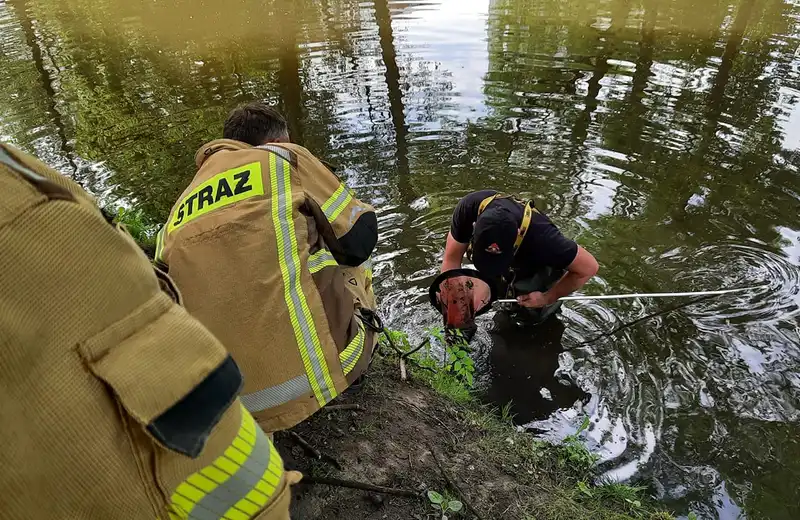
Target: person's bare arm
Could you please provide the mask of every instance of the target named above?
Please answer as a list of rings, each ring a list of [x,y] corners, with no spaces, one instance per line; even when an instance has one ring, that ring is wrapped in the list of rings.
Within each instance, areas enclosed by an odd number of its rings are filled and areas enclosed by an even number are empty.
[[[463,244],[455,240],[452,233],[448,233],[442,266],[441,271],[443,272],[461,268],[463,259],[468,247],[468,244]]]
[[[550,289],[546,293],[536,292],[518,297],[518,302],[523,306],[527,307],[538,308],[555,303],[560,298],[568,295],[581,288],[598,272],[599,266],[595,258],[587,251],[582,247],[578,246],[578,251],[576,256],[572,263],[567,267],[567,273]]]

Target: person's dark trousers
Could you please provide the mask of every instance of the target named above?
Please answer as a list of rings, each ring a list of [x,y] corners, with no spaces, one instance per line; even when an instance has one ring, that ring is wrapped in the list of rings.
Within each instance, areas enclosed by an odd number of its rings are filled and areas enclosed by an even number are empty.
[[[561,279],[565,272],[564,270],[557,270],[549,267],[545,267],[531,274],[526,274],[519,279],[515,279],[513,283],[513,290],[508,297],[513,297],[534,292],[545,292],[553,286]],[[514,304],[510,311],[511,316],[517,321],[529,325],[541,323],[554,314],[561,308],[561,302],[557,302],[553,304],[539,309],[525,308]],[[501,294],[509,294],[507,285],[501,288]]]

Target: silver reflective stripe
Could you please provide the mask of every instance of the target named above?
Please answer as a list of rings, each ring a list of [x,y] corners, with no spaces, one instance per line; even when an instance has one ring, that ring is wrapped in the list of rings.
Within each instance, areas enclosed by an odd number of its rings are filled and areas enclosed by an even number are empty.
[[[269,465],[271,451],[269,441],[261,428],[255,427],[255,442],[247,460],[224,482],[208,493],[196,504],[189,518],[200,520],[218,520],[224,517],[227,512],[256,487]],[[238,449],[232,446],[232,450]]]
[[[328,266],[338,266],[338,264],[330,252],[324,248],[309,256],[308,266],[309,270],[312,274],[318,272]]]
[[[290,164],[275,154],[270,157],[270,172],[273,197],[277,200],[277,204],[273,203],[273,222],[276,227],[280,265],[285,288],[284,292],[297,342],[305,368],[319,405],[323,406],[337,395],[323,355],[322,348],[305,295],[302,290],[297,240],[294,231],[290,169]]]
[[[334,193],[323,205],[322,209],[329,222],[333,223],[351,201],[352,197],[350,191],[346,188],[344,184],[340,184],[339,188]]]
[[[258,412],[290,402],[298,398],[310,395],[312,392],[307,376],[304,374],[277,385],[270,387],[248,394],[239,396],[245,407],[252,413]]]
[[[221,455],[214,458],[213,462],[192,474],[178,486],[172,494],[169,509],[169,520],[218,520],[222,518],[245,520],[258,516],[272,499],[281,482],[283,471],[282,460],[265,434],[246,410],[241,406],[241,424],[237,434]]]
[[[0,162],[15,171],[33,179],[38,182],[48,181],[45,177],[33,171],[21,164],[14,158],[10,155],[2,148],[0,148]]]
[[[277,146],[269,145],[262,145],[255,148],[266,150],[277,154],[285,160],[291,162],[291,153],[287,150]]]

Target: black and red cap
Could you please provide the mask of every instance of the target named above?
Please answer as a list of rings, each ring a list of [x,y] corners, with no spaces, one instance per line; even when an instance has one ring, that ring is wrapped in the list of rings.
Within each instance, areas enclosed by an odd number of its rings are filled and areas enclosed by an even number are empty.
[[[475,267],[483,274],[493,278],[502,277],[510,268],[514,258],[514,247],[518,234],[519,223],[517,217],[507,208],[497,205],[491,205],[478,217],[473,231],[472,258]]]

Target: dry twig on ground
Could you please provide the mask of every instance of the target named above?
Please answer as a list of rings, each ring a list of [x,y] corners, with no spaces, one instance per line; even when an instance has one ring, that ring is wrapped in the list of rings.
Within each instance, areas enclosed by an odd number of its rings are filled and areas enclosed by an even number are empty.
[[[302,482],[312,484],[316,484],[350,488],[379,493],[412,498],[422,498],[422,494],[412,490],[397,488],[391,488],[355,481],[327,478],[304,476]]]
[[[429,444],[428,447],[436,464],[447,484],[451,489],[457,493],[461,501],[472,514],[479,520],[484,520],[480,514],[469,501],[466,494],[461,489],[456,482],[452,479],[447,471],[442,464],[433,446]]]

